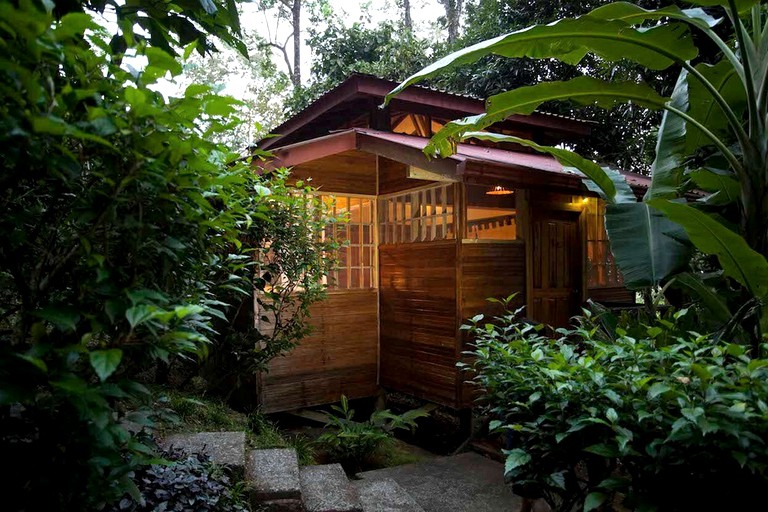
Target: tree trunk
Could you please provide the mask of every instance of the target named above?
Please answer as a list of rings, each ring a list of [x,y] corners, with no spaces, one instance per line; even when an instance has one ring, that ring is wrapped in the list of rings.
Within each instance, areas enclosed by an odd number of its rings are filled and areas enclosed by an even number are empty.
[[[402,3],[403,14],[404,24],[405,29],[412,32],[412,20],[411,15],[410,0],[403,0]]]
[[[301,0],[293,0],[292,8],[293,44],[294,44],[293,73],[291,79],[295,88],[301,87],[301,25],[300,21],[301,13]]]
[[[463,4],[463,0],[438,0],[444,7],[446,14],[448,37],[448,43],[453,44],[458,39],[459,31],[459,25]]]

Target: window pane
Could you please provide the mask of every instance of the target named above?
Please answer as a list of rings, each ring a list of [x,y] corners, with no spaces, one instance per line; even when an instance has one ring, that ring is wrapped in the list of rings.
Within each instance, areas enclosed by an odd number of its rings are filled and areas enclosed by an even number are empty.
[[[360,223],[362,219],[361,204],[361,200],[358,198],[349,198],[349,209],[350,215],[349,219],[350,223]]]
[[[517,238],[515,200],[514,191],[500,186],[495,187],[475,185],[467,185],[467,237],[474,239],[507,240],[513,240]]]

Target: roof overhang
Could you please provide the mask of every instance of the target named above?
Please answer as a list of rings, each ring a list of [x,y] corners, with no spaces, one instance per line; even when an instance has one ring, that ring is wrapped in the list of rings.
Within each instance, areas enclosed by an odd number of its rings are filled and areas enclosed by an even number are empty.
[[[268,149],[291,143],[294,134],[311,123],[321,120],[346,103],[364,101],[372,108],[376,108],[398,83],[367,75],[353,74],[346,80],[320,97],[303,110],[272,130],[277,135],[259,142],[260,149]],[[413,86],[404,90],[391,101],[390,108],[394,110],[418,110],[422,112],[439,112],[451,119],[485,113],[485,101],[470,97],[444,92],[418,86]],[[584,137],[590,133],[592,123],[545,113],[534,113],[530,115],[513,115],[506,120],[521,127],[554,131],[566,138]]]
[[[380,156],[435,173],[447,179],[479,183],[503,182],[515,186],[567,191],[590,194],[583,183],[584,176],[566,168],[550,156],[492,148],[460,143],[455,154],[445,158],[428,158],[423,151],[429,139],[418,137],[360,128],[356,128],[278,148],[272,151],[274,159],[255,163],[266,171],[281,167],[290,167],[348,151],[359,151]],[[629,184],[637,191],[644,190],[650,182],[649,178],[627,172]]]

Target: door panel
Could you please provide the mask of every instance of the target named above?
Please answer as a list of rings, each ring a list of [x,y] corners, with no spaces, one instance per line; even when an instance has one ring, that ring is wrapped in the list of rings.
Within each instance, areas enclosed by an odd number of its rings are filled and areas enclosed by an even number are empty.
[[[581,300],[582,274],[582,246],[579,225],[579,212],[550,210],[533,210],[531,218],[531,259],[532,283],[530,296],[529,315],[532,319],[558,327],[567,325],[570,317],[578,313]]]

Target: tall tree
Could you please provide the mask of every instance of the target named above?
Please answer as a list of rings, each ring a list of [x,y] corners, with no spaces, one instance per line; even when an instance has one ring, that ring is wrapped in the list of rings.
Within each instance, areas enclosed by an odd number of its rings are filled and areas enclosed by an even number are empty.
[[[451,45],[456,42],[459,36],[459,29],[463,5],[463,0],[438,0],[444,7],[446,15],[446,25],[448,32],[448,44]]]
[[[264,17],[267,31],[267,45],[279,51],[283,58],[293,85],[297,89],[301,87],[301,28],[302,0],[261,0],[260,9]],[[280,21],[287,21],[292,31],[284,40],[280,39]],[[270,16],[275,22],[274,27],[270,27]],[[289,49],[289,42],[293,44],[292,53]]]
[[[403,13],[403,24],[405,29],[409,31],[413,31],[413,26],[411,14],[411,9],[410,0],[400,0],[398,3]]]

